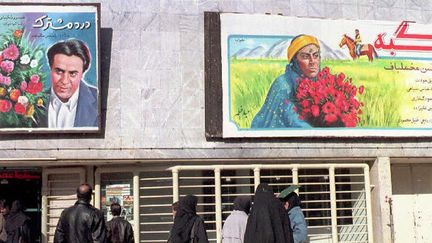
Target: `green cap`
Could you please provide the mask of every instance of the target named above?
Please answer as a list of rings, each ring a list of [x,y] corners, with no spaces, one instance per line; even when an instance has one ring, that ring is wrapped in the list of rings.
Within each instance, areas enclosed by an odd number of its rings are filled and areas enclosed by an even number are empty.
[[[281,191],[281,192],[278,196],[278,198],[283,198],[287,197],[290,193],[296,190],[301,186],[298,185],[292,185],[288,187]]]

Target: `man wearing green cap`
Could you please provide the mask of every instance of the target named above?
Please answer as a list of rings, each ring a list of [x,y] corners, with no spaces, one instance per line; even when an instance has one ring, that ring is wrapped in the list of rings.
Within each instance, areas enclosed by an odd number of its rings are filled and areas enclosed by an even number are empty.
[[[302,213],[301,206],[301,202],[299,197],[295,190],[300,187],[297,185],[292,185],[281,192],[278,197],[284,204],[285,209],[287,210],[289,219],[290,221],[293,234],[294,243],[306,243],[308,238],[307,235],[307,224],[305,220],[304,214]]]
[[[299,80],[305,78],[315,80],[320,70],[320,45],[318,39],[313,36],[307,35],[300,35],[293,38],[287,52],[288,65],[286,67],[285,73],[279,76],[272,84],[268,93],[265,101],[260,110],[255,116],[251,124],[251,128],[273,128],[296,127],[306,128],[311,127],[307,122],[301,119],[296,111],[296,100],[295,95]]]

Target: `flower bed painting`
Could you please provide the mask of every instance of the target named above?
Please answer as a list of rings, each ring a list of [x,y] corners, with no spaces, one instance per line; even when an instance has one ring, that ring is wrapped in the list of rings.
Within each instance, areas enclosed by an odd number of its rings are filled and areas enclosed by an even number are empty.
[[[432,135],[432,58],[432,32],[428,33],[430,27],[410,21],[391,22],[312,19],[267,15],[221,14],[221,42],[223,105],[223,137],[419,137]]]
[[[27,127],[38,126],[40,120],[46,117],[46,109],[44,105],[48,103],[49,94],[46,83],[46,75],[41,69],[42,59],[44,55],[44,49],[31,43],[28,36],[22,29],[11,30],[5,33],[1,36],[0,43],[4,43],[0,49],[1,53],[0,60],[0,123],[2,127]]]
[[[42,132],[90,132],[99,130],[99,74],[98,53],[99,5],[95,4],[23,4],[1,3],[0,9],[0,131],[11,133]]]

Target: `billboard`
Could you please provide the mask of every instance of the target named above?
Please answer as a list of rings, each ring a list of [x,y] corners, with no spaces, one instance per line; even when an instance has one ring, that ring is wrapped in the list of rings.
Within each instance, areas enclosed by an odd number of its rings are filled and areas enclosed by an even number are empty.
[[[97,132],[100,128],[100,99],[99,50],[99,42],[100,4],[23,4],[1,3],[0,9],[0,131],[12,133],[41,132]]]
[[[388,22],[378,21],[316,19],[270,15],[254,15],[221,13],[220,18],[220,33],[222,76],[222,121],[223,137],[419,137],[432,135],[432,33],[430,26],[409,21]]]

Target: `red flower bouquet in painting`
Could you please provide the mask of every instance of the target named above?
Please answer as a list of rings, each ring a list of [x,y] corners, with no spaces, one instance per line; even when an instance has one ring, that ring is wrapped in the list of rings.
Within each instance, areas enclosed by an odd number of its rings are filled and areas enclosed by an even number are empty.
[[[325,67],[319,72],[315,81],[306,78],[298,80],[298,87],[296,91],[296,97],[297,104],[296,108],[300,118],[306,121],[313,127],[355,127],[360,119],[359,115],[362,114],[361,107],[364,105],[358,101],[356,95],[364,93],[364,86],[356,87],[352,82],[351,78],[347,78],[344,73],[335,74],[331,74],[329,68]]]
[[[32,42],[28,34],[26,35],[24,30],[20,29],[12,29],[0,35],[0,67],[0,127],[11,127],[15,128],[35,127],[39,126],[41,120],[46,119],[47,113],[46,105],[49,97],[49,88],[44,89],[45,85],[46,75],[42,70],[41,60],[44,55],[44,50]]]

